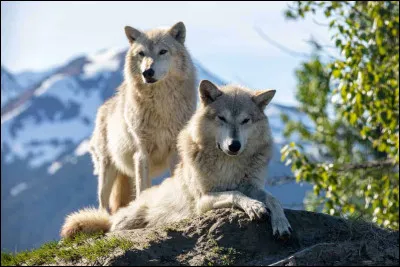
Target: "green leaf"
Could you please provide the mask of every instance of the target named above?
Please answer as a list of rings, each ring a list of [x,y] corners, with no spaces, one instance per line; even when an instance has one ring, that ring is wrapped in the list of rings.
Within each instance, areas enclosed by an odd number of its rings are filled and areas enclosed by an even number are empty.
[[[341,76],[341,71],[336,69],[336,71],[335,69],[332,73],[333,77],[338,78],[342,77]]]

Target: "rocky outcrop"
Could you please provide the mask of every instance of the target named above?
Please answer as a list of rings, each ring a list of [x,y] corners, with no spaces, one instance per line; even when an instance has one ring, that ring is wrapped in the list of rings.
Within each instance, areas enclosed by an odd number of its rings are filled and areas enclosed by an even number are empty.
[[[141,229],[117,232],[108,234],[105,238],[119,237],[130,241],[131,247],[127,249],[117,248],[110,253],[90,262],[82,259],[74,262],[60,262],[60,264],[75,265],[128,265],[132,266],[165,265],[271,265],[278,266],[313,265],[399,265],[399,233],[378,228],[368,223],[355,220],[347,220],[322,214],[295,210],[285,210],[286,215],[293,228],[293,234],[291,238],[285,240],[276,238],[272,234],[269,220],[259,222],[251,221],[243,212],[232,209],[222,209],[208,212],[202,216],[181,222],[176,224],[154,229]]]

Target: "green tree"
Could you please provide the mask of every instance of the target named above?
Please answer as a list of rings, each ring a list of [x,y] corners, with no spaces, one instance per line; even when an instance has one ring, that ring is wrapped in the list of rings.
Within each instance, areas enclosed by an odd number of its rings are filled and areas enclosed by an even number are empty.
[[[341,53],[339,58],[330,57],[328,62],[321,60],[321,55],[326,52],[320,44],[316,43],[314,56],[299,67],[296,72],[298,82],[296,96],[300,104],[300,109],[309,116],[312,124],[311,128],[303,122],[289,119],[287,115],[281,115],[286,124],[284,133],[287,137],[295,133],[319,152],[318,160],[303,149],[299,144],[291,143],[282,149],[282,160],[291,165],[297,181],[307,181],[314,185],[311,209],[322,207],[323,211],[333,215],[351,216],[357,214],[380,225],[395,229],[399,228],[399,50],[399,1],[358,1],[354,2],[314,1],[295,1],[286,12],[286,17],[294,20],[320,13],[325,17],[334,44]]]

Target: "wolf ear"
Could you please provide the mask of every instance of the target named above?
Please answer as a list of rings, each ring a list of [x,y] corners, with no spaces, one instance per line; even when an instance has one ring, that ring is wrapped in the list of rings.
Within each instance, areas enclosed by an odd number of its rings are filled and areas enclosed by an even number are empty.
[[[185,26],[183,22],[178,22],[170,28],[169,33],[169,34],[179,42],[182,44],[184,44],[186,35],[186,30]]]
[[[202,80],[200,83],[199,88],[200,96],[201,100],[204,105],[207,105],[215,101],[217,98],[218,97],[222,95],[222,92],[211,82],[207,80]]]
[[[254,95],[253,94],[252,99],[258,107],[262,110],[266,109],[265,108],[270,102],[274,96],[276,92],[276,90],[262,90],[260,91],[256,91]]]
[[[141,31],[138,30],[134,28],[129,26],[125,26],[125,33],[128,39],[130,44],[131,44],[142,34]]]

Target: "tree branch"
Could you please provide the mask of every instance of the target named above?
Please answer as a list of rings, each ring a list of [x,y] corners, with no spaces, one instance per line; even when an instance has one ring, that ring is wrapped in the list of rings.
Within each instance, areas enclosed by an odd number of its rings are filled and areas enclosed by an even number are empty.
[[[361,17],[362,17],[367,20],[371,22],[371,18],[366,15],[360,11],[354,6],[356,5],[352,5],[349,3],[346,4],[356,13]]]
[[[254,29],[260,36],[262,38],[269,43],[275,47],[276,47],[287,54],[288,54],[294,57],[299,57],[310,58],[313,56],[310,54],[295,51],[279,43],[272,39],[263,32],[259,27],[255,26]],[[311,41],[308,41],[308,43],[313,45],[318,48],[316,45],[320,46],[319,47],[318,51],[321,51],[325,53],[329,58],[334,60],[338,60],[338,59],[330,54],[324,49],[323,48],[324,46],[319,45],[314,39],[314,43],[311,43]]]
[[[294,57],[303,57],[310,58],[311,56],[312,55],[300,52],[299,52],[292,50],[284,46],[273,40],[264,33],[259,27],[255,26],[254,25],[254,29],[260,36],[262,38],[266,41],[272,45],[276,47],[282,51]]]
[[[337,169],[341,172],[354,170],[361,169],[377,168],[379,169],[389,167],[395,167],[396,164],[394,160],[388,159],[387,160],[379,161],[373,161],[361,163],[345,165]]]
[[[329,27],[329,23],[324,23],[317,21],[314,17],[312,20],[316,25],[325,27]]]
[[[379,161],[373,161],[361,163],[344,165],[335,170],[341,172],[351,171],[355,170],[364,169],[370,169],[374,168],[376,169],[380,169],[388,167],[396,167],[396,163],[392,160],[388,159],[387,160]],[[286,175],[284,176],[280,176],[268,178],[268,179],[265,184],[267,186],[276,186],[293,182],[297,181],[295,177],[290,175]]]
[[[296,181],[296,178],[294,176],[286,175],[288,176],[283,176],[268,178],[267,182],[266,180],[266,185],[269,186],[275,186],[285,184]]]
[[[306,253],[312,252],[318,249],[320,250],[318,251],[322,251],[326,250],[327,247],[330,247],[335,245],[335,243],[330,243],[324,242],[326,243],[321,243],[313,245],[295,253],[288,257],[284,259],[277,262],[273,263],[267,266],[296,266],[296,257],[305,257],[303,256],[308,254]]]

